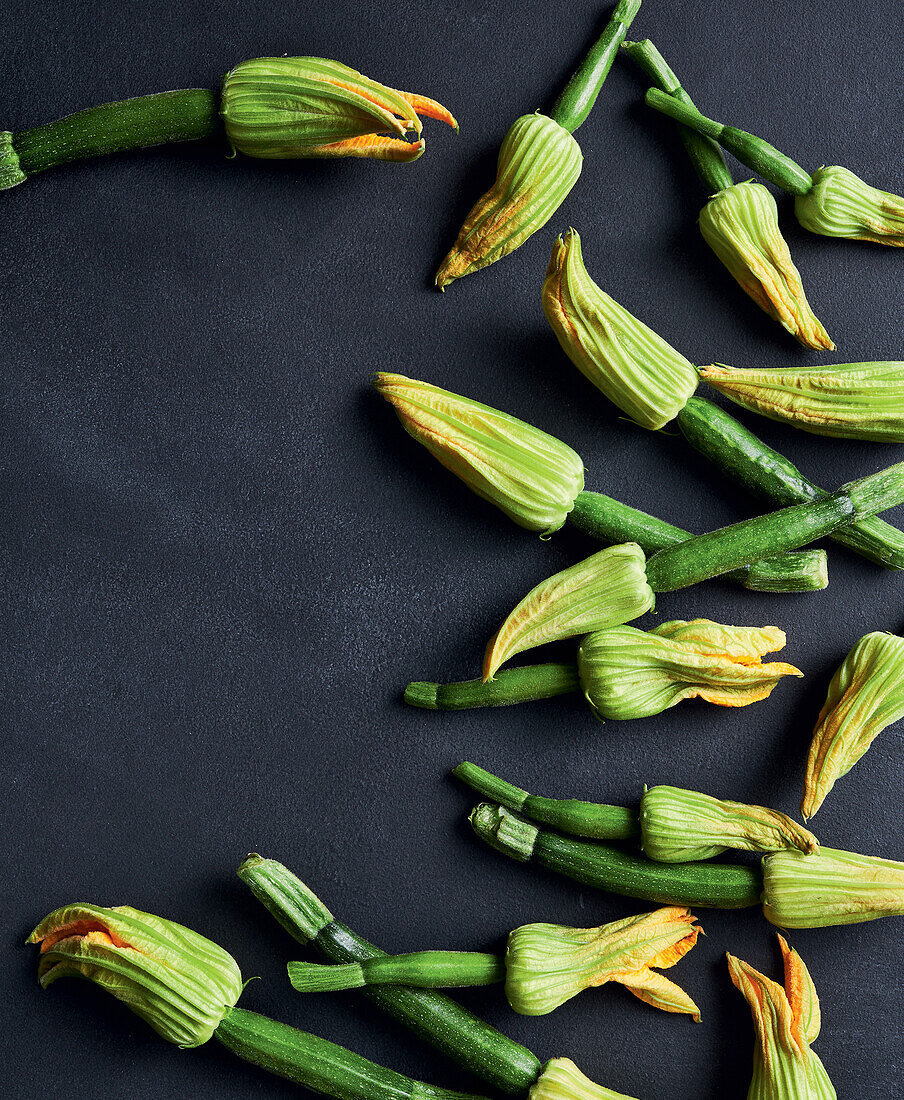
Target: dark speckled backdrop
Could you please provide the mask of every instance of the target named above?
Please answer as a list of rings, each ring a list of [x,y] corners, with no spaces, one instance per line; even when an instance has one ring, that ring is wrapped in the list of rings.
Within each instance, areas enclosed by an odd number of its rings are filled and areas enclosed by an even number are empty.
[[[75,899],[143,907],[186,923],[228,947],[255,981],[242,1001],[430,1081],[479,1089],[478,1083],[351,994],[299,998],[284,979],[293,947],[233,875],[248,849],[284,859],[347,921],[388,949],[495,948],[519,922],[601,923],[644,908],[511,863],[480,846],[463,823],[470,797],[447,778],[449,767],[468,757],[538,792],[630,802],[646,783],[666,782],[795,811],[810,732],[834,666],[865,631],[904,628],[903,581],[833,546],[829,591],[800,597],[756,595],[716,582],[660,598],[659,614],[785,627],[788,658],[808,674],[741,712],[690,703],[652,720],[598,724],[577,697],[506,710],[440,715],[404,708],[399,695],[407,679],[473,676],[487,635],[530,585],[591,549],[574,532],[543,543],[477,500],[405,436],[367,382],[373,370],[397,370],[474,396],[552,431],[582,453],[590,485],[696,530],[742,519],[759,507],[699,461],[673,433],[646,434],[620,419],[562,357],[540,311],[539,288],[554,233],[574,224],[595,278],[695,361],[761,366],[834,361],[800,349],[738,291],[703,244],[693,223],[704,198],[671,125],[643,107],[639,74],[620,61],[580,136],[585,173],[553,222],[508,260],[436,294],[430,278],[470,203],[489,183],[499,140],[518,113],[548,104],[609,12],[606,3],[462,2],[73,4],[12,0],[0,18],[0,127],[16,130],[107,99],[217,81],[240,58],[288,52],[334,56],[387,83],[439,97],[460,117],[461,135],[427,122],[427,153],[416,165],[227,161],[216,144],[169,148],[56,170],[0,196],[3,372],[0,433],[3,606],[3,1028],[10,1047],[0,1063],[0,1093],[9,1098],[289,1097],[297,1092],[213,1048],[180,1054],[88,983],[64,982],[42,995],[23,938],[44,912]],[[809,166],[842,162],[880,186],[904,191],[900,128],[904,88],[897,59],[904,18],[895,0],[783,4],[645,1],[631,37],[653,37],[703,109],[765,135]],[[701,1004],[702,1024],[657,1013],[618,987],[588,992],[544,1020],[515,1017],[497,989],[469,991],[462,999],[544,1057],[568,1053],[595,1079],[642,1100],[717,1100],[746,1094],[753,1037],[748,1011],[727,978],[726,948],[778,977],[774,931],[755,911],[701,914],[708,937],[671,973]],[[816,1045],[842,1097],[877,1100],[902,1091],[902,924],[893,920],[793,935],[822,995],[824,1030]],[[835,361],[902,357],[902,253],[805,235],[781,198],[784,227],[816,310],[840,346]],[[824,843],[904,858],[902,728],[891,728],[829,798],[813,825]],[[757,419],[760,434],[829,486],[901,459],[900,447],[817,439]]]

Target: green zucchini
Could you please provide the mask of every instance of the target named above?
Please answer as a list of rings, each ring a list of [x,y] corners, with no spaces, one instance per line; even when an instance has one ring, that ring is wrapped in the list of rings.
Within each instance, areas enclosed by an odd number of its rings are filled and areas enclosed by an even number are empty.
[[[482,802],[471,812],[470,821],[476,834],[492,847],[510,857],[525,862],[529,861],[598,889],[658,903],[715,908],[744,908],[759,904],[762,891],[762,876],[758,867],[713,862],[678,864],[657,863],[594,841],[576,839],[541,829],[501,806]]]
[[[508,705],[554,697],[580,690],[577,666],[573,663],[547,663],[504,670],[498,673],[491,681],[473,680],[447,684],[432,682],[411,682],[405,689],[404,702],[423,709],[451,710]]]
[[[440,950],[428,950],[389,956],[380,956],[357,963],[335,964],[316,964],[294,961],[288,963],[289,979],[294,989],[305,993],[353,989],[373,985],[410,985],[425,988],[445,988],[481,986],[503,982],[507,976],[504,957],[490,953]]]

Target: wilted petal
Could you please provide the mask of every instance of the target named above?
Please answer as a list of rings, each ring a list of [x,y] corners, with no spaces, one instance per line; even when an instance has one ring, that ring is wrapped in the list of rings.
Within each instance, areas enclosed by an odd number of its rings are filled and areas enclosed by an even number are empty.
[[[795,213],[802,226],[815,233],[828,236],[857,239],[899,247],[904,245],[904,197],[873,188],[843,166],[824,166],[813,174],[813,186],[807,194],[795,198]]]
[[[813,735],[808,758],[801,812],[806,819],[814,815],[838,779],[849,771],[865,753],[879,733],[904,715],[904,638],[888,633],[875,632],[866,635],[855,645],[833,677]]]

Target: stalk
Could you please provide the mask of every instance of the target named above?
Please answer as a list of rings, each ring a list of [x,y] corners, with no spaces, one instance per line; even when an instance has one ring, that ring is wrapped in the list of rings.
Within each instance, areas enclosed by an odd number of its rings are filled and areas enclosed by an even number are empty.
[[[691,103],[682,101],[667,94],[658,88],[650,88],[645,96],[647,104],[699,133],[716,141],[754,171],[790,194],[797,196],[807,195],[813,185],[813,177],[798,164],[767,142],[749,133],[734,127],[724,125],[706,117]]]
[[[686,150],[696,172],[712,195],[733,185],[734,181],[718,143],[685,125],[679,124],[679,133]],[[692,107],[694,103],[650,39],[636,42],[623,42],[622,48],[658,88],[667,94]]]
[[[504,957],[489,953],[433,950],[378,957],[358,963],[323,965],[292,961],[287,965],[291,984],[298,992],[321,992],[351,989],[374,985],[408,985],[420,988],[446,988],[482,986],[503,982],[507,976]]]
[[[619,0],[609,22],[559,96],[549,115],[568,132],[574,132],[586,119],[594,104],[627,32],[641,5],[641,0]]]
[[[780,507],[826,497],[827,492],[805,477],[787,458],[765,444],[729,413],[703,398],[695,396],[689,399],[674,421],[690,445],[720,468],[726,475],[754,494],[768,499]],[[874,563],[893,569],[904,569],[904,532],[875,516],[861,518],[830,533],[831,540],[848,547]]]
[[[743,908],[759,904],[763,878],[758,868],[718,863],[660,864],[593,841],[572,839],[540,828],[497,805],[482,802],[473,810],[469,819],[476,834],[490,846],[510,857],[523,862],[529,861],[598,889],[663,904],[718,908]]]
[[[67,163],[96,156],[144,148],[167,143],[202,139],[223,132],[223,125],[218,112],[218,95],[211,90],[196,88],[161,93],[107,103],[81,111],[52,122],[16,133],[12,138],[12,146],[18,157],[20,170],[27,176]]]
[[[640,830],[637,811],[626,807],[599,804],[580,800],[546,798],[530,794],[470,762],[464,762],[451,771],[453,775],[483,796],[538,823],[547,825],[562,832],[588,838],[604,840],[621,840],[639,836]]]
[[[501,671],[491,682],[483,683],[481,679],[447,684],[431,682],[413,682],[408,684],[404,694],[404,701],[410,705],[430,710],[454,710],[507,705],[549,698],[578,691],[580,687],[576,664],[549,663]]]
[[[315,1091],[342,1100],[476,1100],[467,1094],[432,1086],[378,1065],[355,1053],[322,1038],[252,1012],[234,1007],[227,1014],[214,1032],[214,1037],[228,1049],[243,1059],[270,1072]]]
[[[535,1083],[542,1069],[540,1061],[526,1048],[512,1040],[444,994],[431,990],[400,986],[376,986],[363,989],[364,995],[423,1039],[497,1088],[510,1093],[527,1091]],[[238,869],[239,876],[286,931],[302,944],[309,943],[332,962],[343,963],[359,962],[386,955],[382,951],[336,920],[319,899],[294,875],[280,863],[250,854]]]

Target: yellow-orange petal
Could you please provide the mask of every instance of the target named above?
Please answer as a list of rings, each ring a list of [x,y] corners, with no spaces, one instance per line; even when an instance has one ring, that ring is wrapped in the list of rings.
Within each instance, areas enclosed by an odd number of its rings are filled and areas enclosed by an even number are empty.
[[[380,135],[365,135],[311,148],[306,155],[310,157],[336,158],[343,157],[354,157],[397,162],[410,162],[419,158],[425,150],[425,140],[422,138],[416,142],[409,142],[396,138]]]
[[[814,1041],[818,1036],[821,1025],[821,1014],[818,996],[811,976],[799,954],[791,947],[783,936],[779,934],[778,938],[783,958],[785,979],[785,988],[793,1015],[792,1030],[800,1043]]]
[[[454,116],[439,102],[419,94],[397,91],[397,93],[411,105],[418,114],[444,122],[458,132],[459,125]]]
[[[700,1010],[691,997],[675,983],[661,973],[648,969],[636,973],[617,976],[613,979],[621,984],[642,1001],[665,1012],[687,1014],[696,1022],[700,1022],[701,1015]]]

